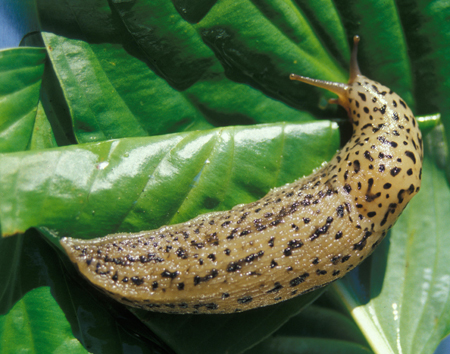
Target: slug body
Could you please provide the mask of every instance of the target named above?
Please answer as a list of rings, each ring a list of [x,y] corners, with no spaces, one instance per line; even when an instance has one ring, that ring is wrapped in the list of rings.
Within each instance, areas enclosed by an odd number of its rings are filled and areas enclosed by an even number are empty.
[[[342,84],[310,79],[292,74],[291,78],[330,90],[340,97],[333,101],[347,109],[354,130],[353,136],[331,161],[311,175],[271,191],[261,200],[245,205],[239,205],[228,211],[209,213],[184,223],[132,234],[116,234],[92,240],[62,238],[61,243],[71,260],[91,283],[118,301],[128,305],[153,311],[179,313],[233,313],[276,303],[324,286],[342,277],[368,256],[384,237],[410,200],[420,190],[423,154],[421,133],[411,111],[402,99],[388,88],[361,75],[356,60],[357,45],[359,38],[355,37],[349,84]]]

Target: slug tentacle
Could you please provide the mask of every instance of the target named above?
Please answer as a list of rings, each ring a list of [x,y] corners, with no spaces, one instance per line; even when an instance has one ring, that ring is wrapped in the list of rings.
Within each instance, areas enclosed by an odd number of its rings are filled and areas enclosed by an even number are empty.
[[[423,152],[421,133],[410,109],[399,96],[386,87],[361,75],[356,60],[356,48],[359,38],[355,37],[349,84],[343,84],[311,79],[292,74],[289,78],[327,89],[339,95],[336,102],[345,107],[355,130],[352,137],[330,162],[309,176],[282,187],[274,189],[258,201],[245,205],[239,205],[228,211],[205,214],[187,222],[132,234],[117,234],[91,240],[64,238],[60,241],[70,258],[84,276],[98,288],[124,304],[155,311],[179,313],[231,313],[273,304],[322,287],[343,276],[368,256],[384,237],[410,200],[420,190]]]
[[[356,81],[357,76],[361,75],[361,73],[359,67],[357,58],[358,50],[358,45],[360,40],[360,36],[354,36],[353,41],[354,39],[354,43],[351,55],[350,66],[350,71],[349,82],[347,83],[351,84]]]
[[[294,74],[290,74],[290,79],[303,82],[313,86],[323,88],[338,95],[338,99],[330,99],[328,103],[338,104],[345,108],[350,115],[349,108],[348,94],[347,91],[350,87],[348,84],[332,82],[330,81],[325,81],[302,76]]]

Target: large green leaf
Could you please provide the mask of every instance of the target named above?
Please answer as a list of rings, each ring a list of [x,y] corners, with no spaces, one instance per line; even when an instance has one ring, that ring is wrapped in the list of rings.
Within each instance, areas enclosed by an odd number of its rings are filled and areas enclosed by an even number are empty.
[[[123,18],[123,24],[118,22],[110,11],[99,1],[86,5],[96,10],[101,19],[96,19],[105,25],[100,34],[92,31],[92,24],[87,22],[79,4],[69,3],[63,11],[71,26],[64,25],[65,37],[43,32],[44,42],[49,49],[49,55],[71,113],[75,134],[79,142],[88,142],[113,138],[161,134],[169,132],[210,128],[212,126],[274,122],[282,115],[284,121],[301,121],[310,120],[314,117],[305,111],[301,113],[267,97],[257,90],[227,78],[230,74],[224,70],[214,52],[203,43],[201,33],[207,33],[205,28],[195,29],[181,18],[173,6],[166,2],[138,2],[131,11],[124,11],[130,4],[116,4]],[[289,71],[285,71],[265,86],[274,85],[269,91],[278,92],[282,84],[286,95],[298,97],[293,83],[288,79]],[[295,44],[290,42],[293,61],[301,61],[302,53]],[[136,24],[137,18],[145,17],[149,13],[159,13],[143,24]],[[42,12],[49,10],[49,1],[41,1]],[[106,44],[102,37],[110,30],[111,42]],[[48,26],[54,31],[62,31],[61,27]],[[344,80],[343,74],[332,78]],[[260,17],[263,26],[267,21],[264,17]],[[326,60],[330,60],[322,49],[322,54]],[[277,98],[283,98],[282,94],[276,93]],[[321,49],[316,40],[314,46]]]
[[[240,202],[249,202],[263,196],[272,186],[279,186],[311,172],[313,168],[331,157],[339,146],[339,138],[336,124],[327,122],[260,125],[246,128],[233,127],[148,138],[134,138],[79,145],[42,151],[0,155],[0,196],[0,217],[3,235],[11,235],[23,232],[29,228],[41,226],[56,230],[60,235],[87,238],[96,237],[120,231],[135,231],[188,220],[199,213],[230,208]]]

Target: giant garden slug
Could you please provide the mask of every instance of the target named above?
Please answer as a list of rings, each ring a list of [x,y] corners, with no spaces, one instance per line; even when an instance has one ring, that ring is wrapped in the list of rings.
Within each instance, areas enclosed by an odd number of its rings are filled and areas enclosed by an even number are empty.
[[[421,133],[412,112],[403,100],[390,89],[360,74],[356,57],[359,38],[355,36],[348,84],[320,81],[292,74],[289,78],[330,90],[338,95],[338,99],[330,100],[346,108],[355,132],[351,138],[330,162],[312,174],[287,185],[271,190],[264,198],[246,205],[239,205],[230,210],[201,215],[185,223],[161,227],[157,230],[117,234],[90,240],[63,238],[61,243],[71,260],[91,283],[121,303],[153,311],[180,313],[232,313],[277,303],[324,286],[342,277],[369,255],[385,236],[410,200],[420,190],[423,154]]]

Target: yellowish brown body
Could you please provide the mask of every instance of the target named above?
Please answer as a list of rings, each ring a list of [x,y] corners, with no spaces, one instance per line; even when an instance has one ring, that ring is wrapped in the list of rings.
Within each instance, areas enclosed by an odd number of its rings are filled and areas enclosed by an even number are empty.
[[[83,275],[97,287],[124,304],[154,311],[178,313],[233,313],[276,303],[316,289],[342,277],[368,256],[384,237],[410,200],[420,189],[423,155],[421,134],[413,114],[402,99],[388,88],[361,75],[356,62],[357,36],[352,57],[350,81],[347,85],[310,79],[291,74],[291,78],[328,89],[340,97],[333,101],[347,108],[355,133],[341,151],[337,153],[329,163],[311,175],[288,185],[272,190],[261,200],[245,205],[239,205],[228,211],[206,214],[184,223],[132,234],[116,234],[92,240],[63,238],[60,243]]]

